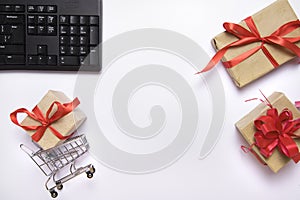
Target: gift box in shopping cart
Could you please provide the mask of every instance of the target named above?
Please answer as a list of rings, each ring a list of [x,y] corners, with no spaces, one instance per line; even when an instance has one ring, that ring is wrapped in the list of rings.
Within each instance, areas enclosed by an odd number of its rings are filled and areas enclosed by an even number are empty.
[[[31,136],[32,140],[45,150],[56,146],[63,143],[66,139],[70,138],[76,129],[85,121],[86,117],[84,113],[80,109],[76,108],[80,103],[77,97],[72,101],[62,92],[50,90],[41,100],[34,108],[31,112],[24,108],[20,108],[15,111],[10,115],[12,122],[21,127]],[[18,121],[17,115],[22,113],[28,114],[27,116],[20,124]]]
[[[95,167],[91,164],[78,168],[74,165],[76,160],[88,151],[89,145],[86,139],[85,135],[73,136],[74,131],[85,121],[86,117],[84,113],[76,107],[80,104],[78,98],[76,98],[72,101],[62,92],[50,90],[34,108],[31,112],[24,108],[18,109],[10,114],[10,117],[13,123],[24,129],[31,137],[33,142],[37,144],[40,148],[36,151],[31,150],[30,148],[22,144],[20,146],[31,158],[34,162],[48,178],[45,184],[46,188],[54,199],[58,196],[57,190],[61,190],[64,183],[81,174],[86,173],[88,178],[92,178],[95,171]],[[56,176],[58,172],[67,166],[71,167],[68,174],[60,178]],[[20,124],[18,120],[17,115],[22,113],[28,114],[27,116]]]

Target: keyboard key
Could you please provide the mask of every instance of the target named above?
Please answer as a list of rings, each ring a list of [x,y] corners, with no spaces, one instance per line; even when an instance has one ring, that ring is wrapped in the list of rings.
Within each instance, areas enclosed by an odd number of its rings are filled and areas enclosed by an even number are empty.
[[[90,16],[90,25],[99,25],[99,17],[97,16]]]
[[[5,5],[4,8],[4,12],[12,12],[14,10],[14,6],[12,5]]]
[[[70,24],[73,25],[79,25],[79,16],[70,16]]]
[[[11,33],[12,39],[11,44],[25,44],[25,30],[23,25],[15,25],[11,26]]]
[[[38,64],[41,65],[47,65],[48,62],[47,57],[48,56],[40,55],[38,57]]]
[[[60,46],[60,53],[59,51],[60,55],[66,55],[68,51],[68,47],[66,46]]]
[[[20,65],[24,65],[25,63],[25,56],[23,55],[7,55],[6,58],[6,64],[10,65],[11,64]]]
[[[59,21],[61,25],[68,25],[70,21],[70,20],[69,16],[60,16]]]
[[[68,35],[69,33],[69,26],[60,26],[60,34],[63,35]]]
[[[38,5],[37,8],[37,12],[42,13],[46,12],[46,6],[40,5]]]
[[[11,39],[12,39],[11,35],[0,35],[0,44],[10,44],[11,43]]]
[[[5,8],[5,5],[0,5],[0,12],[4,12]]]
[[[55,25],[56,27],[57,20],[56,16],[47,16],[47,24],[50,25]]]
[[[19,25],[17,26],[12,26],[12,34],[13,44],[24,44],[26,43],[25,36],[26,35],[24,26]]]
[[[49,36],[53,36],[57,35],[57,33],[56,26],[47,26],[47,35]]]
[[[70,38],[67,36],[60,36],[60,44],[63,45],[68,45],[70,41]]]
[[[82,46],[87,45],[89,44],[88,38],[85,36],[80,36],[80,45],[84,45]]]
[[[95,26],[91,26],[90,29],[90,45],[95,46],[99,44],[99,28]]]
[[[23,5],[14,5],[14,12],[25,12],[25,6]]]
[[[25,50],[24,45],[0,45],[0,54],[24,54],[25,52]]]
[[[79,47],[70,46],[69,53],[71,56],[79,56],[80,55],[80,51]]]
[[[40,25],[46,24],[46,19],[47,19],[45,15],[39,15],[38,18],[38,24],[42,24]]]
[[[90,52],[89,55],[90,63],[88,64],[93,65],[98,65],[99,63],[99,57],[98,53],[99,54],[97,50],[97,48],[90,48]]]
[[[89,17],[87,16],[80,16],[80,25],[89,25]]]
[[[38,26],[37,29],[37,34],[39,35],[43,35],[47,33],[46,26]]]
[[[37,26],[28,26],[27,31],[28,35],[36,35],[37,33]]]
[[[30,65],[37,65],[38,63],[38,56],[34,55],[28,55],[27,59],[27,63]]]
[[[55,55],[51,55],[47,56],[47,64],[50,65],[56,66],[57,64],[57,56]]]
[[[80,35],[85,35],[89,34],[89,27],[87,26],[80,26]]]
[[[80,49],[80,55],[86,55],[90,52],[87,50],[89,50],[87,46],[81,46]]]
[[[25,22],[25,20],[24,15],[5,15],[4,18],[4,23],[7,24],[24,24]]]
[[[15,5],[14,7],[14,11],[17,12],[25,12],[25,6],[23,5]]]
[[[60,65],[73,66],[78,66],[80,65],[80,61],[79,57],[75,56],[61,56],[59,62]]]
[[[51,5],[47,6],[47,12],[50,13],[56,13],[57,11],[57,6],[55,5]]]
[[[27,8],[27,12],[32,13],[36,12],[37,10],[37,6],[32,5],[28,5]]]
[[[6,60],[4,55],[0,55],[0,65],[2,65],[6,64],[6,61],[4,60]]]
[[[90,63],[90,57],[88,56],[80,56],[80,64],[83,65],[89,65]]]
[[[77,26],[70,26],[70,34],[73,35],[79,35],[80,31],[79,33],[79,27]]]
[[[77,36],[70,36],[70,45],[74,46],[78,46],[80,44],[79,37]]]
[[[33,25],[37,23],[37,16],[35,15],[28,15],[27,19],[27,23],[30,25]]]
[[[9,25],[0,25],[0,34],[11,34],[12,30],[11,26]]]
[[[47,55],[48,53],[48,49],[47,45],[38,45],[37,48],[37,54],[40,55]]]

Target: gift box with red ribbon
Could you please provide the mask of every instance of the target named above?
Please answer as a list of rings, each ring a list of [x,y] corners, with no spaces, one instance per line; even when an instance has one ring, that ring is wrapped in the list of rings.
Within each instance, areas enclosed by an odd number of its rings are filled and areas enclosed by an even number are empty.
[[[224,27],[226,31],[216,36],[212,41],[212,43],[217,52],[205,68],[199,73],[207,71],[211,69],[221,60],[233,80],[238,87],[242,87],[259,78],[297,56],[300,56],[300,29],[300,22],[289,3],[288,0],[277,0],[274,3],[255,14],[247,18],[238,24],[230,23],[224,23]]]
[[[271,96],[267,98],[253,110],[248,114],[236,123],[236,127],[248,143],[250,146],[246,148],[251,151],[261,162],[269,166],[272,171],[276,173],[277,172],[292,159],[296,164],[300,159],[300,155],[299,151],[300,143],[300,113],[293,103],[291,103],[287,97],[282,93],[278,92],[274,92]]]
[[[27,109],[23,108],[18,109],[10,114],[10,117],[13,123],[19,126],[25,130],[31,137],[34,142],[38,144],[41,148],[45,150],[56,146],[62,143],[67,139],[70,138],[76,129],[85,121],[86,117],[84,113],[80,109],[76,108],[80,103],[77,97],[72,101],[62,92],[50,90],[33,109],[32,111],[28,111]],[[17,115],[22,113],[27,115],[23,121],[19,123]]]

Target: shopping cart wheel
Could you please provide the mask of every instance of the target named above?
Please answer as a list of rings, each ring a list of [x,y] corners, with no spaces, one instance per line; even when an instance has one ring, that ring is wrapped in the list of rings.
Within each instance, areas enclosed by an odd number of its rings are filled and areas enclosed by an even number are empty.
[[[92,165],[90,169],[90,171],[93,175],[95,173],[95,169],[93,165]]]
[[[63,185],[62,185],[61,181],[57,181],[56,184],[56,186],[58,190],[62,190],[63,189]]]
[[[50,193],[52,198],[56,198],[58,195],[58,193],[54,190],[50,191]]]
[[[93,173],[89,171],[87,172],[86,173],[88,178],[92,178],[93,177]]]

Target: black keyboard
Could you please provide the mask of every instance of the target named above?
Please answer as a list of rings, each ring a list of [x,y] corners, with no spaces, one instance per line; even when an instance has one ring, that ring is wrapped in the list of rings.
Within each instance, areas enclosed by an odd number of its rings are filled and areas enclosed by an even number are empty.
[[[99,45],[102,41],[102,0],[0,0],[0,70],[47,70],[70,71],[84,70],[85,71],[101,71],[101,53]]]

